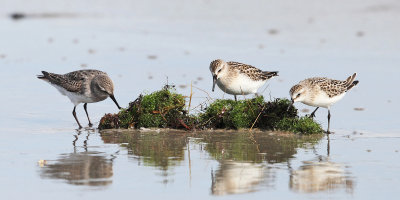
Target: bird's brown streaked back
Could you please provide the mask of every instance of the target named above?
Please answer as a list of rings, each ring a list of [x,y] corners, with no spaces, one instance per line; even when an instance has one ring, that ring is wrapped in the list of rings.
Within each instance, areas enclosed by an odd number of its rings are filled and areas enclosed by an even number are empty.
[[[359,81],[354,81],[356,74],[355,72],[353,75],[349,77],[344,81],[339,80],[335,80],[324,77],[318,77],[310,78],[300,82],[299,85],[300,85],[304,84],[310,86],[308,87],[315,86],[319,86],[323,92],[324,91],[329,97],[332,97],[340,95],[345,92],[346,92],[359,83],[357,82]],[[295,87],[292,87],[291,92],[295,91]]]
[[[267,72],[269,71],[263,71],[253,66],[237,62],[233,62],[231,61],[226,63],[228,64],[235,69],[239,70],[240,72],[241,73],[246,75],[253,80],[258,81],[262,81],[267,80],[275,76],[278,76],[278,72],[276,71]]]
[[[83,81],[84,81],[89,78],[91,78],[97,75],[107,75],[107,74],[101,71],[95,70],[79,70],[77,71],[72,72],[65,74],[60,74],[50,73],[45,71],[41,71],[43,75],[40,75],[36,76],[40,79],[48,81],[53,84],[61,87],[65,89],[70,92],[80,92],[82,88]]]
[[[90,128],[93,125],[90,120],[89,115],[87,111],[87,104],[102,101],[110,97],[114,102],[119,110],[121,108],[116,100],[114,96],[114,86],[112,81],[108,75],[104,72],[97,70],[79,70],[64,74],[58,74],[42,71],[42,75],[38,75],[37,78],[44,80],[52,85],[63,95],[67,96],[71,101],[74,105],[73,111],[72,113],[80,129],[82,127],[76,115],[76,106],[82,103],[88,119]]]

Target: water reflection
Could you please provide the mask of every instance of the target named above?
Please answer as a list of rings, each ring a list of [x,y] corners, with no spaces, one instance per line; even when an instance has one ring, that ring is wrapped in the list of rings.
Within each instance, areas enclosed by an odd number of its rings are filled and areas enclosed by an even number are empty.
[[[260,164],[245,162],[222,161],[220,164],[219,168],[216,172],[212,172],[212,180],[211,193],[214,195],[220,195],[233,194],[248,193],[257,191],[262,182],[266,181],[268,176],[268,168]]]
[[[300,192],[311,193],[323,191],[331,191],[337,189],[344,188],[348,192],[352,192],[354,183],[351,178],[345,170],[347,168],[343,165],[338,163],[330,162],[326,156],[317,161],[310,161],[306,162],[297,170],[292,170],[290,177],[290,188],[295,191]]]
[[[128,148],[128,154],[133,155],[133,158],[137,160],[139,165],[158,167],[161,171],[161,174],[164,178],[163,182],[166,183],[170,182],[169,177],[171,175],[173,167],[179,165],[184,159],[185,152],[184,149],[187,143],[187,137],[185,132],[175,132],[163,133],[149,132],[143,133],[135,131],[129,132],[124,131],[114,132],[109,132],[105,131],[100,133],[104,143],[110,143],[123,144],[124,147]]]
[[[134,155],[146,166],[154,166],[158,167],[163,170],[167,171],[171,167],[179,164],[179,162],[184,160],[184,148],[187,143],[187,138],[185,133],[176,132],[166,133],[154,133],[156,132],[142,133],[138,132],[102,132],[101,135],[102,138],[105,143],[112,143],[123,144],[123,146],[128,148],[128,153]]]
[[[107,156],[100,152],[92,151],[88,151],[87,145],[89,137],[91,131],[87,131],[87,135],[81,135],[81,131],[74,135],[74,140],[72,141],[74,149],[74,153],[68,153],[60,155],[58,159],[54,161],[49,161],[41,168],[40,172],[40,176],[43,178],[58,179],[65,180],[67,183],[75,185],[102,186],[108,185],[112,183],[113,169],[113,157],[108,158]],[[79,152],[80,147],[75,145],[80,137],[84,138],[81,148],[85,151]]]
[[[52,164],[47,164],[41,171],[41,175],[43,178],[60,179],[66,180],[68,183],[76,185],[85,185],[94,186],[107,185],[112,183],[111,177],[113,176],[113,169],[112,160],[105,157],[97,152],[83,152],[79,153],[72,153],[63,155]]]
[[[344,169],[348,168],[342,164],[332,162],[329,160],[330,152],[330,139],[328,134],[327,139],[327,156],[317,156],[317,159],[313,161],[304,161],[302,166],[297,170],[291,170],[290,180],[289,184],[291,189],[297,192],[311,193],[323,191],[330,191],[342,188],[344,188],[347,192],[352,193],[354,188],[354,183],[348,172]]]
[[[161,176],[163,176],[163,183],[167,183],[171,180],[173,168],[177,166],[183,165],[185,158],[189,159],[187,163],[189,166],[189,177],[191,172],[190,149],[204,153],[218,162],[218,166],[215,171],[211,169],[211,194],[216,195],[236,194],[253,192],[263,188],[273,187],[275,183],[276,170],[271,170],[271,166],[278,163],[288,164],[291,158],[293,158],[299,148],[310,148],[317,144],[323,136],[321,135],[308,136],[288,135],[277,135],[265,133],[233,132],[201,132],[191,133],[170,131],[172,132],[146,132],[119,130],[107,130],[100,133],[103,141],[106,143],[117,143],[127,148],[128,152],[135,161],[140,165],[156,167],[161,170]]]
[[[264,164],[264,160],[269,164],[288,162],[293,156],[297,152],[297,148],[302,147],[306,147],[314,145],[318,142],[321,136],[305,136],[301,137],[292,135],[282,136],[269,135],[264,133],[255,134],[246,132],[248,133],[220,134],[207,134],[203,136],[203,141],[206,142],[206,149],[213,158],[219,161],[219,169],[211,174],[212,178],[211,193],[215,195],[237,194],[254,192],[263,187],[273,187],[275,180],[275,172],[271,170]]]
[[[239,133],[217,134],[215,133],[202,135],[203,141],[206,142],[206,149],[213,158],[217,160],[231,160],[243,162],[243,161],[248,162],[260,163],[264,161],[271,164],[286,162],[297,153],[297,148],[305,147],[311,147],[319,142],[322,137],[321,135],[309,136],[283,135],[271,135],[264,133]]]

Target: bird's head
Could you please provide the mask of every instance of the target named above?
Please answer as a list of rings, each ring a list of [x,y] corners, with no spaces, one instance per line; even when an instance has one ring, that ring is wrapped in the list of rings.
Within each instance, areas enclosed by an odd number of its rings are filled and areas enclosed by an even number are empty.
[[[220,77],[226,75],[224,74],[228,73],[228,64],[224,61],[220,59],[219,59],[212,61],[209,68],[212,74],[213,80],[213,84],[212,91],[214,91],[215,87],[215,85],[217,81]]]
[[[109,96],[114,102],[118,108],[119,109],[121,109],[114,96],[114,86],[112,80],[106,75],[97,75],[92,81],[92,88],[93,86],[95,90],[99,92],[101,96],[105,96],[107,97]]]
[[[290,90],[290,94],[292,103],[297,102],[301,102],[306,99],[307,91],[305,87],[303,85],[297,84],[298,85],[294,85]]]

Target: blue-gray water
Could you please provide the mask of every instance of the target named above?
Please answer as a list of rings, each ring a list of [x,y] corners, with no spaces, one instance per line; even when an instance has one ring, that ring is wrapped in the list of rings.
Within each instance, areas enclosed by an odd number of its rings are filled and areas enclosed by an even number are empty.
[[[397,175],[400,171],[399,158],[399,93],[393,88],[398,85],[400,41],[399,12],[400,4],[396,1],[311,1],[226,1],[145,1],[6,1],[0,9],[0,67],[1,77],[0,156],[0,182],[2,195],[10,199],[34,198],[106,198],[132,195],[136,197],[201,198],[218,195],[228,199],[255,197],[261,198],[300,199],[358,199],[395,198],[399,192],[395,189],[399,182]],[[266,70],[280,70],[280,77],[271,80],[263,94],[266,98],[287,97],[291,86],[307,77],[320,76],[343,79],[357,71],[360,84],[332,108],[331,128],[336,133],[330,136],[330,155],[327,151],[328,139],[323,137],[317,144],[295,147],[290,156],[277,163],[262,157],[269,154],[280,154],[280,150],[249,151],[250,158],[216,157],[213,152],[203,148],[213,141],[199,136],[179,136],[172,146],[179,155],[170,156],[166,153],[168,168],[150,161],[139,153],[127,147],[124,140],[109,142],[97,132],[75,132],[76,124],[71,114],[73,106],[68,99],[46,83],[35,78],[41,70],[63,73],[79,69],[94,68],[106,71],[115,82],[115,95],[121,106],[125,106],[141,93],[157,90],[166,82],[177,85],[178,92],[190,94],[190,83],[201,90],[194,88],[194,105],[204,101],[207,92],[214,98],[232,98],[219,91],[211,92],[211,77],[207,65],[216,58],[247,63]],[[118,112],[110,99],[87,106],[93,122],[98,122],[104,113]],[[230,152],[229,145],[238,143],[238,139],[225,138],[220,153]],[[28,14],[28,18],[15,21],[7,16],[15,11]],[[321,109],[317,112],[317,119],[326,127],[327,110]],[[77,110],[79,120],[86,125],[86,117],[81,105]],[[158,141],[159,137],[150,134],[141,140]],[[239,144],[255,145],[242,138]],[[310,189],[306,182],[319,183]],[[297,103],[299,110],[309,107]],[[242,169],[246,170],[243,176],[236,176]],[[37,162],[41,160],[46,160],[42,167]],[[353,108],[363,108],[359,112]],[[314,172],[321,175],[313,177]]]

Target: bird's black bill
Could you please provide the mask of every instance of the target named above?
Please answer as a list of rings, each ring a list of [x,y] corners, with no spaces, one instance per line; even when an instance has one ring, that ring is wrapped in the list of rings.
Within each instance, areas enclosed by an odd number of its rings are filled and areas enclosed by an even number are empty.
[[[121,108],[115,98],[114,95],[110,95],[110,97],[114,102],[118,108],[118,109],[122,109]]]
[[[213,77],[213,81],[212,92],[214,92],[215,86],[217,81],[217,77],[215,74]]]
[[[289,110],[292,106],[294,104],[294,100],[292,99],[290,104],[287,109],[288,112]]]

